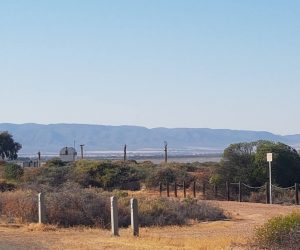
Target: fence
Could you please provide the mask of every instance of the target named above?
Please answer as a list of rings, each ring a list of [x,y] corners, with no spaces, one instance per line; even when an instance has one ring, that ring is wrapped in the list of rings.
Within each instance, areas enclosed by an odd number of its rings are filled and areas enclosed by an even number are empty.
[[[173,197],[177,198],[180,196],[183,198],[187,198],[187,196],[195,198],[208,199],[225,200],[230,201],[235,200],[240,202],[244,201],[259,202],[264,202],[268,204],[270,203],[269,196],[269,184],[267,183],[261,186],[254,187],[242,182],[232,183],[227,182],[223,184],[215,185],[205,182],[200,183],[198,182],[194,182],[188,183],[184,182],[181,184],[175,183],[177,182],[171,183],[167,182],[165,183],[159,182],[159,190],[160,196],[164,196],[163,195],[165,191],[167,197]],[[272,184],[272,193],[273,203],[286,203],[299,205],[299,185],[300,184],[296,183],[292,186],[288,187],[280,187]],[[174,197],[170,194],[174,192]],[[181,190],[181,195],[178,194]]]

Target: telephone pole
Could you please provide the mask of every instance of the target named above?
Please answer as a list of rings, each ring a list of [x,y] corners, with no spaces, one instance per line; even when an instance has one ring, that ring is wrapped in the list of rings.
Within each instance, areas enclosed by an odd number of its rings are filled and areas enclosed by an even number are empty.
[[[125,143],[124,148],[124,162],[126,162],[127,158],[127,146]]]
[[[42,166],[41,165],[40,161],[41,163],[41,152],[40,151],[36,154],[38,154],[38,167]]]
[[[166,140],[164,143],[165,160],[165,163],[167,163],[168,159],[168,144]]]
[[[86,145],[82,144],[80,145],[81,151],[81,159],[83,159],[83,147]]]

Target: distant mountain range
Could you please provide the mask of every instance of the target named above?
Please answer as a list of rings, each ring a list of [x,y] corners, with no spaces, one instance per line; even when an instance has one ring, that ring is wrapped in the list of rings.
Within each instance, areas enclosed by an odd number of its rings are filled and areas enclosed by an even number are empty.
[[[199,150],[222,150],[232,143],[241,142],[248,142],[262,139],[282,142],[297,148],[300,148],[300,135],[293,135],[283,136],[261,131],[250,131],[219,129],[197,128],[157,128],[149,129],[144,127],[134,126],[112,126],[96,125],[74,124],[52,124],[48,125],[34,124],[18,124],[0,123],[0,131],[9,131],[14,137],[15,141],[21,143],[23,148],[21,153],[35,153],[39,151],[51,153],[57,153],[62,147],[69,146],[73,146],[75,140],[78,149],[80,144],[85,144],[85,150],[89,151],[122,150],[124,144],[128,144],[128,150],[162,149],[165,141],[167,141],[170,149]]]

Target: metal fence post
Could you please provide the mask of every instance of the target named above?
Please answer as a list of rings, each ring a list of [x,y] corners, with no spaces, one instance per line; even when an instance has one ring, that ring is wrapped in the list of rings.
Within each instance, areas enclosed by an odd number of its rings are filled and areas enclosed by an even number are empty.
[[[177,196],[177,183],[175,181],[174,186],[174,192],[176,198]]]
[[[183,185],[184,198],[186,198],[186,182],[184,180]]]
[[[196,198],[196,183],[194,180],[193,185],[193,197]]]

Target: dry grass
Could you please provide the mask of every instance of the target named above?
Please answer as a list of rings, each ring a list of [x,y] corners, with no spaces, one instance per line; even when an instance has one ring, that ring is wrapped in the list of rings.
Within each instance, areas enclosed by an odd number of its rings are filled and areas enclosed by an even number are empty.
[[[267,219],[280,214],[287,214],[293,211],[300,211],[300,206],[292,206],[270,205],[249,203],[227,202],[222,202],[212,201],[211,203],[219,206],[232,216],[232,220],[228,221],[203,222],[199,223],[195,222],[188,226],[177,226],[140,228],[140,238],[132,237],[130,229],[120,229],[120,237],[111,237],[109,230],[86,228],[88,227],[64,228],[50,228],[33,224],[19,227],[0,227],[0,249],[70,249],[74,250],[85,249],[89,250],[100,249],[120,249],[124,250],[131,249],[214,249],[242,249],[248,241],[248,238],[253,236],[254,228],[264,223]]]
[[[45,231],[44,227],[31,225],[29,228],[33,228],[33,231],[29,230],[27,225],[17,230],[9,228],[0,231],[2,236],[7,239],[9,234],[14,242],[22,243],[28,249],[36,249],[36,246],[28,247],[28,242],[32,241],[39,245],[41,249],[72,249],[76,250],[83,249],[91,250],[100,249],[121,249],[125,250],[130,249],[214,249],[228,249],[233,244],[246,244],[245,238],[240,236],[234,235],[230,236],[226,235],[220,235],[208,234],[207,231],[228,227],[224,221],[225,225],[214,223],[213,227],[210,223],[198,224],[188,227],[141,228],[140,237],[132,237],[130,229],[124,229],[120,230],[120,237],[111,237],[110,232],[106,230],[101,230],[86,228],[58,229],[54,231]],[[0,246],[4,246],[2,240],[0,240]]]

